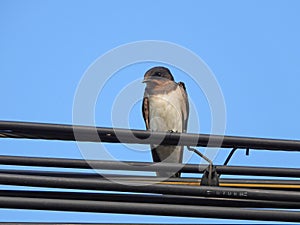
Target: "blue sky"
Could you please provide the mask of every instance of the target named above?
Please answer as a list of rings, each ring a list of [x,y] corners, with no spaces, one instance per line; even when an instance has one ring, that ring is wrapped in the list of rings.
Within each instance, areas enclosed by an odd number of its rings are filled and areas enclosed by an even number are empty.
[[[259,0],[195,1],[75,1],[0,0],[0,77],[0,91],[1,101],[0,120],[43,122],[72,124],[72,114],[73,102],[77,87],[85,72],[96,59],[110,50],[119,46],[136,41],[151,40],[168,41],[187,48],[199,56],[213,72],[221,88],[225,100],[226,110],[226,134],[231,135],[294,139],[300,139],[299,127],[300,123],[299,117],[300,103],[298,99],[300,76],[299,60],[300,56],[299,1]],[[229,222],[224,220],[170,218],[79,213],[38,212],[0,209],[1,221],[36,221],[111,222],[115,220],[133,222]],[[32,156],[82,158],[81,152],[75,143],[69,143],[54,141],[0,140],[0,154],[6,154]],[[111,114],[112,102],[122,88],[143,76],[144,72],[156,63],[143,63],[122,69],[112,77],[98,99],[96,106],[96,125],[101,126],[112,126]],[[299,157],[296,153],[276,153],[252,151],[249,157],[238,151],[232,159],[231,164],[236,165],[285,166],[298,167]],[[211,133],[211,117],[208,101],[205,96],[183,72],[170,66],[176,80],[184,81],[187,87],[189,96],[199,114],[200,132]],[[151,161],[150,152],[126,151],[126,147],[106,144],[112,155],[121,160],[134,160]],[[130,113],[129,118],[130,127],[136,129],[144,129],[144,123],[140,111],[140,102],[136,103]],[[223,163],[225,155],[223,150],[215,159],[216,164]],[[191,162],[199,162],[198,158],[192,157]]]

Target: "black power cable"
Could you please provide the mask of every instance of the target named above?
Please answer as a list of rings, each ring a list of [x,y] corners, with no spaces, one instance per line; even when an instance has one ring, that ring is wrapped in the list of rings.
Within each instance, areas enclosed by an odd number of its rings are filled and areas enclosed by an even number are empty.
[[[142,185],[137,182],[132,182],[122,181],[122,184],[107,180],[67,178],[68,177],[50,177],[30,175],[8,174],[0,173],[0,184],[24,186],[58,188],[69,189],[92,190],[114,191],[125,192],[147,193],[166,194],[170,195],[193,196],[210,197],[240,199],[268,200],[279,201],[283,201],[300,202],[300,192],[293,191],[285,192],[286,191],[257,189],[241,188],[213,187],[201,186],[197,187],[193,186],[169,185],[161,184]]]
[[[168,180],[159,184],[152,184],[157,180],[143,176],[125,176],[115,179],[121,183],[112,182],[105,176],[99,177],[95,174],[86,172],[76,173],[40,171],[0,170],[0,184],[22,186],[85,190],[139,193],[140,194],[104,194],[100,192],[88,193],[73,192],[11,191],[0,191],[0,207],[7,208],[67,211],[118,213],[169,216],[219,218],[295,222],[300,222],[300,212],[296,211],[250,209],[248,208],[300,209],[300,192],[292,191],[288,192],[266,189],[215,187],[179,185],[175,182],[183,182],[188,179]],[[160,132],[153,132],[141,130],[134,130],[85,126],[77,126],[58,124],[0,121],[0,138],[18,138],[75,141],[147,144],[218,147],[234,149],[231,154],[237,149],[248,149],[267,150],[300,151],[300,141],[215,135]],[[8,156],[0,156],[0,164],[7,165],[72,168],[85,169],[155,171],[161,170],[170,171],[179,171],[187,173],[203,173],[208,165],[159,164],[140,162],[120,162],[72,159],[43,158]],[[291,177],[300,177],[300,169],[288,168],[247,167],[225,165],[214,167],[218,174]],[[299,182],[290,180],[277,182],[279,187],[294,185],[295,190],[299,188]],[[244,184],[252,185],[262,184],[271,187],[274,181],[250,181],[242,180]],[[152,185],[144,185],[148,178]],[[197,183],[200,179],[194,179]],[[226,180],[230,186],[230,180]]]
[[[264,150],[300,151],[300,141],[292,140],[271,139],[261,138],[242,137],[232,136],[213,135],[203,134],[197,134],[161,132],[153,132],[142,130],[134,130],[115,128],[109,128],[85,126],[39,123],[22,122],[4,121],[0,121],[0,137],[5,138],[19,138],[42,139],[54,140],[77,141],[99,142],[122,143],[150,144],[173,145],[195,146],[231,148],[240,148]]]
[[[203,173],[207,167],[207,165],[188,164],[162,163],[157,164],[149,162],[142,162],[124,161],[120,162],[103,160],[86,160],[78,159],[56,158],[35,157],[31,157],[9,156],[0,155],[0,164],[7,165],[29,166],[46,167],[76,168],[79,169],[90,169],[115,170],[149,171],[179,171],[185,173]],[[300,178],[300,169],[294,168],[259,167],[233,166],[216,166],[216,170],[219,174],[230,175],[238,175],[261,176],[290,177],[296,177]]]
[[[67,211],[87,212],[106,213],[137,214],[148,215],[170,216],[181,217],[194,217],[199,218],[203,217],[208,218],[236,219],[257,220],[275,221],[294,222],[300,222],[300,213],[291,211],[277,210],[275,214],[273,210],[260,210],[236,208],[229,207],[180,205],[170,205],[150,203],[115,202],[107,201],[91,201],[87,200],[55,199],[35,198],[19,197],[4,197],[0,196],[0,207],[7,208],[44,210]]]
[[[153,194],[149,195],[141,194],[111,194],[95,192],[86,193],[80,192],[69,192],[37,191],[29,191],[7,190],[0,191],[0,196],[5,197],[21,197],[32,198],[55,199],[69,199],[78,200],[101,201],[124,202],[146,203],[167,204],[209,206],[235,207],[254,208],[269,208],[292,209],[300,209],[300,202],[273,201],[265,200],[237,199],[210,198],[202,197],[185,196],[165,195]]]

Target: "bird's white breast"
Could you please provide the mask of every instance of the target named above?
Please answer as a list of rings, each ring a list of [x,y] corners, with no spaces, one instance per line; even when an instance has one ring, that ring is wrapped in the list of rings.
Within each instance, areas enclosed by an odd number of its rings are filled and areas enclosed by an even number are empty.
[[[174,132],[183,132],[183,116],[182,108],[185,107],[185,101],[181,93],[181,91],[178,86],[175,90],[165,94],[161,94],[153,95],[149,97],[149,109],[150,129],[154,131],[168,131],[172,130]]]

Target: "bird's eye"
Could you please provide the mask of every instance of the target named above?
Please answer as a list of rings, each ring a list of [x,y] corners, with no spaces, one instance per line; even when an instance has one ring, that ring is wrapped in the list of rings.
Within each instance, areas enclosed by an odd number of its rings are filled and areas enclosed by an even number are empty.
[[[157,72],[153,75],[157,76],[161,76],[161,72]]]

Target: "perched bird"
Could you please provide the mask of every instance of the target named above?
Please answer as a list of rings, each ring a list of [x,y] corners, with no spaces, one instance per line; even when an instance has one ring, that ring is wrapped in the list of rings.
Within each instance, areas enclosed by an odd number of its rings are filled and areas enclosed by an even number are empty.
[[[176,83],[169,69],[164,67],[154,67],[145,72],[143,83],[146,83],[142,107],[143,118],[147,129],[153,131],[185,132],[186,132],[189,113],[189,105],[185,85],[181,82]],[[183,146],[170,146],[156,145],[152,144],[151,147],[152,157],[154,162],[182,163],[183,155]],[[161,172],[157,172],[157,176],[170,177],[179,177],[181,173]]]

